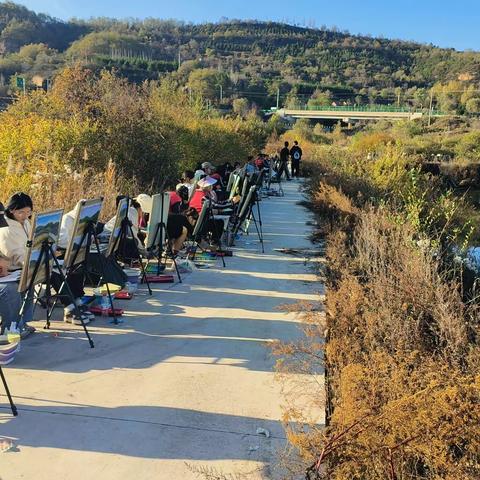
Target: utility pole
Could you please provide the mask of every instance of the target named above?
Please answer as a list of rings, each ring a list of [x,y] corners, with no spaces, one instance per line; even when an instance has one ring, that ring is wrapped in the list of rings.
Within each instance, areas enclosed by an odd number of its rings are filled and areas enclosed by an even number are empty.
[[[280,90],[281,89],[277,88],[277,95],[276,106],[277,110],[279,109],[280,97]]]
[[[400,100],[401,94],[401,90],[398,91],[397,106],[400,107]]]
[[[219,87],[220,89],[220,103],[224,102],[223,101],[223,87],[220,83]]]
[[[180,68],[181,64],[181,53],[179,49],[178,54],[178,69]]]
[[[432,111],[433,105],[433,91],[431,88],[430,95],[429,113],[428,120],[428,126],[432,125],[431,124]]]

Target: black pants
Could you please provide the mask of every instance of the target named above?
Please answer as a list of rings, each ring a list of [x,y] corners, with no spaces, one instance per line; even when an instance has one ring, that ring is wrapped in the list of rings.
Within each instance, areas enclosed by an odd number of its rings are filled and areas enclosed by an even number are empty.
[[[82,268],[82,270],[74,273],[69,276],[67,281],[74,299],[80,298],[85,294],[83,289],[85,277],[84,273]],[[67,293],[65,286],[60,290],[62,283],[62,276],[56,272],[51,272],[51,284],[59,296],[60,294],[60,301],[65,307],[71,304],[72,302]]]
[[[186,216],[179,214],[169,214],[168,218],[167,227],[168,238],[171,240],[174,240],[180,237],[183,233],[183,228],[185,227],[189,235],[191,235],[193,230],[191,225]]]
[[[278,172],[278,178],[280,179],[282,176],[285,171],[286,178],[289,179],[290,179],[287,162],[281,162],[280,165]]]
[[[211,218],[206,221],[204,229],[201,235],[210,235],[212,242],[216,244],[220,243],[224,230],[224,221],[221,219],[217,219]]]
[[[299,178],[300,174],[300,159],[292,159],[291,163],[292,173],[292,177],[294,177]]]

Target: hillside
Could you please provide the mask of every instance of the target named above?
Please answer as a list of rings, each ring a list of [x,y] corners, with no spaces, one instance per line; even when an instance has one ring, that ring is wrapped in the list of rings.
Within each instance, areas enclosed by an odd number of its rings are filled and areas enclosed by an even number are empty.
[[[352,103],[392,103],[399,102],[425,107],[429,96],[427,90],[436,83],[460,80],[471,84],[480,81],[480,52],[463,52],[410,42],[358,36],[333,30],[301,28],[284,24],[252,21],[228,21],[221,23],[196,25],[164,20],[124,21],[100,18],[87,21],[74,20],[63,22],[42,14],[37,14],[11,2],[0,3],[0,81],[6,94],[13,75],[22,74],[30,81],[35,75],[49,79],[66,64],[79,60],[96,69],[114,68],[134,82],[156,79],[170,72],[180,85],[187,85],[192,71],[198,68],[215,70],[217,76],[211,82],[215,88],[203,93],[211,99],[245,97],[261,106],[273,106],[276,101],[277,89],[281,89],[281,101],[297,103],[310,99],[322,103],[333,101]]]

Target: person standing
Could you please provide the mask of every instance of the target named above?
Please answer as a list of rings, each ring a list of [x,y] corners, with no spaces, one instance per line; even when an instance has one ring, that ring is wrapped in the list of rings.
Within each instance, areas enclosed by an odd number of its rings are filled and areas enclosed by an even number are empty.
[[[298,143],[299,142],[295,140],[294,142],[294,146],[291,148],[290,153],[292,169],[292,177],[296,177],[298,179],[300,175],[300,163],[303,153]]]
[[[288,169],[288,161],[290,156],[289,143],[287,140],[284,144],[284,148],[281,149],[280,154],[280,166],[278,172],[278,177],[280,180],[284,172],[288,181],[290,181],[291,180],[290,175]]]

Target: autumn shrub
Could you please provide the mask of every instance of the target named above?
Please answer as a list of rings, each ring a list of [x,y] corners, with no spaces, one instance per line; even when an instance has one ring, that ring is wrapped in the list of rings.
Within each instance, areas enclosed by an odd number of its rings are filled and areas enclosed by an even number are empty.
[[[107,191],[109,197],[111,189],[117,189],[116,193],[137,193],[139,189],[154,194],[162,187],[171,188],[177,183],[182,171],[205,161],[216,163],[242,161],[262,148],[269,133],[267,126],[253,114],[244,118],[223,118],[205,109],[202,103],[190,98],[169,80],[134,85],[110,72],[104,71],[96,74],[78,64],[67,68],[56,77],[52,89],[47,93],[39,91],[22,96],[5,111],[0,114],[0,179],[2,187],[0,195],[3,199],[13,191],[21,189],[33,193],[35,204],[59,207],[72,204],[73,200]],[[115,182],[110,181],[112,169],[115,173]]]
[[[472,480],[480,477],[480,438],[477,431],[480,418],[480,328],[478,304],[475,295],[465,299],[462,281],[463,264],[458,259],[461,248],[472,234],[472,227],[466,220],[465,204],[435,180],[411,167],[410,159],[398,142],[378,142],[376,148],[368,151],[347,144],[318,147],[309,159],[311,175],[308,192],[327,239],[325,268],[320,271],[326,282],[325,312],[306,310],[303,340],[277,348],[277,353],[287,356],[278,367],[295,373],[297,364],[302,372],[316,372],[320,363],[325,367],[325,382],[311,383],[310,404],[317,406],[324,400],[326,423],[320,426],[302,405],[289,406],[285,413],[290,446],[286,460],[292,478],[302,472],[307,479],[351,480],[450,479]]]
[[[460,285],[441,268],[429,245],[417,244],[415,227],[395,222],[387,207],[371,207],[357,212],[353,232],[338,231],[330,235],[327,248],[327,277],[326,316],[316,313],[316,332],[309,324],[305,341],[288,347],[296,356],[305,351],[303,358],[325,355],[329,393],[328,426],[324,428],[308,424],[301,410],[288,410],[286,418],[292,425],[289,437],[304,465],[311,464],[307,478],[378,480],[407,478],[416,479],[476,479],[480,473],[480,444],[478,433],[480,390],[480,348],[477,342],[479,331],[477,306],[463,304]],[[315,391],[318,398],[323,398],[323,385],[317,385]],[[323,347],[323,328],[327,331],[328,343]]]

